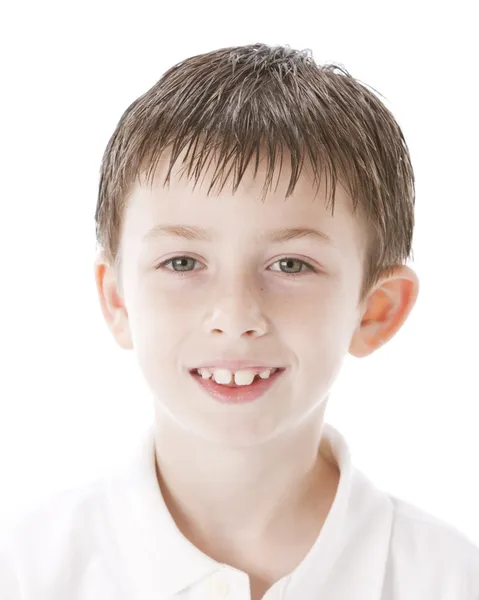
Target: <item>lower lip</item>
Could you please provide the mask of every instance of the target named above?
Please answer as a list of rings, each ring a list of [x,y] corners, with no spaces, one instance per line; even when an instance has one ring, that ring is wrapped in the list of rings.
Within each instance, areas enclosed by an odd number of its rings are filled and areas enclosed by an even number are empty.
[[[195,373],[190,373],[195,380],[215,399],[223,403],[232,404],[239,404],[251,402],[257,399],[270,389],[279,378],[285,369],[281,369],[266,379],[259,379],[250,385],[244,386],[227,386],[218,384],[211,379],[204,379],[199,375]]]

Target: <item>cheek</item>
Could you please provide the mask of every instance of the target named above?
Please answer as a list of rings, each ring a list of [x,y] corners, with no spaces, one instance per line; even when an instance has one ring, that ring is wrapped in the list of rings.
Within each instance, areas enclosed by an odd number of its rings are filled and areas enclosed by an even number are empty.
[[[348,350],[352,333],[355,314],[351,301],[345,296],[316,297],[316,301],[302,305],[297,317],[289,328],[291,337],[290,342],[291,346],[296,349],[304,366],[310,373],[321,372],[323,379],[334,375],[341,364]]]
[[[130,325],[135,349],[141,363],[150,369],[158,370],[158,365],[169,365],[174,367],[175,351],[176,346],[191,332],[191,302],[189,309],[181,304],[178,297],[174,303],[172,297],[163,294],[146,295],[139,300],[129,314]],[[152,364],[151,369],[147,365]]]

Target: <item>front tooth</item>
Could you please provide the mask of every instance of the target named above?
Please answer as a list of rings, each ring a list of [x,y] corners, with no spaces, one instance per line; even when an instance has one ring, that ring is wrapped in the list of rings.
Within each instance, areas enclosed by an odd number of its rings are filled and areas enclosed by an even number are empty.
[[[250,385],[253,381],[255,377],[256,373],[252,371],[248,370],[241,370],[236,372],[234,376],[235,384],[241,386]]]
[[[215,369],[213,372],[213,377],[217,384],[228,384],[232,383],[233,377],[235,385],[241,386],[250,385],[253,381],[255,377],[255,372],[247,370],[242,370],[238,371],[233,374],[231,370],[225,369]]]
[[[232,373],[230,370],[226,369],[215,369],[213,372],[213,378],[217,384],[230,384],[232,379]]]

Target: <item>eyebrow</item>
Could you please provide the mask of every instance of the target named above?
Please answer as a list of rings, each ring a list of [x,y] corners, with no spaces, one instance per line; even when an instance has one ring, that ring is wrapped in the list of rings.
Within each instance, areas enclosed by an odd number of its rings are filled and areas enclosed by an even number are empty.
[[[145,243],[164,236],[171,237],[178,237],[187,240],[213,242],[215,235],[209,230],[194,226],[165,224],[167,225],[156,225],[147,232],[143,238],[143,242]],[[328,235],[321,231],[313,228],[303,227],[296,227],[292,228],[282,228],[268,231],[258,236],[258,242],[282,243],[293,239],[311,236],[318,241],[334,246],[334,242]]]

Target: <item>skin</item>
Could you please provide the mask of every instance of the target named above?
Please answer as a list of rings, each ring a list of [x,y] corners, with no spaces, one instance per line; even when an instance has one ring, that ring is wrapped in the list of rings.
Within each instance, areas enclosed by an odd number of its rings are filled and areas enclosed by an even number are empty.
[[[251,165],[234,196],[228,184],[219,195],[206,196],[210,171],[199,185],[180,177],[181,161],[176,162],[169,189],[161,187],[168,163],[165,157],[159,163],[152,188],[139,180],[128,199],[122,233],[122,280],[99,254],[94,264],[95,278],[104,319],[120,347],[133,351],[154,399],[158,482],[169,509],[182,533],[204,552],[251,575],[252,598],[261,598],[268,588],[300,563],[319,534],[332,504],[340,477],[337,466],[317,453],[329,394],[347,352],[357,357],[366,357],[394,336],[406,320],[417,298],[419,279],[410,267],[398,266],[392,275],[379,281],[362,304],[359,300],[366,232],[344,188],[338,183],[334,218],[325,206],[325,183],[315,198],[311,170],[306,166],[292,196],[284,200],[291,171],[283,166],[276,190],[274,184],[264,203],[259,200],[264,180],[264,162],[255,180]],[[288,368],[272,390],[253,403],[233,406],[218,403],[199,387],[186,370],[203,360],[217,358],[253,358]],[[216,236],[213,242],[161,237],[144,245],[142,238],[153,225],[166,223],[211,228]],[[330,245],[308,236],[277,244],[256,241],[256,236],[271,228],[314,226],[333,239]],[[159,263],[183,254],[192,258],[185,264],[180,261],[158,269]],[[316,268],[319,272],[308,271],[302,260]],[[284,257],[296,259],[293,263],[281,262]]]

